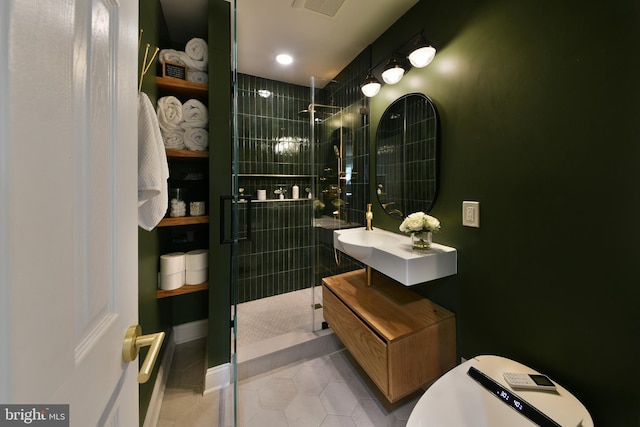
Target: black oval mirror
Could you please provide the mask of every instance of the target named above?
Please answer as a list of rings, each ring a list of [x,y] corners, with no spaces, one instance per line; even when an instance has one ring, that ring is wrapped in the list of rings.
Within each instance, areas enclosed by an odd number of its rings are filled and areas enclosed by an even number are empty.
[[[434,105],[428,97],[422,94],[415,93],[403,96],[392,103],[386,110],[382,116],[376,132],[376,190],[379,201],[388,215],[400,219],[416,211],[429,212],[435,201],[437,190],[437,115]]]

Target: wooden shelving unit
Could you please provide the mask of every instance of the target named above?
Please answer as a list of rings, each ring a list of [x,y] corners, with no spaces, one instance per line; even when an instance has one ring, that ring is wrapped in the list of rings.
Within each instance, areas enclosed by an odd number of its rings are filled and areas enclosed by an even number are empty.
[[[157,290],[157,299],[163,298],[170,297],[192,293],[201,291],[209,289],[208,282],[207,282],[201,284],[195,285],[184,285],[177,289],[169,291],[165,290]]]
[[[156,77],[156,84],[159,90],[162,94],[175,96],[184,100],[192,98],[198,99],[206,103],[208,96],[208,85],[191,82],[175,78],[167,77]],[[204,166],[198,159],[209,159],[209,151],[180,150],[170,149],[166,149],[166,155],[168,159],[177,162],[186,159],[185,161],[195,161],[194,165]],[[190,225],[205,224],[209,224],[209,216],[186,216],[174,218],[168,217],[161,220],[157,227],[169,227]],[[184,285],[177,289],[169,291],[161,289],[157,290],[157,299],[183,295],[208,290],[208,282],[196,285]]]

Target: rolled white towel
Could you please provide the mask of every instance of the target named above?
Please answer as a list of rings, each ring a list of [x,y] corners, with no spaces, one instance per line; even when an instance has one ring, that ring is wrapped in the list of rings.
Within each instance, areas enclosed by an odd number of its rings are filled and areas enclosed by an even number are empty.
[[[187,42],[185,48],[185,53],[192,59],[196,61],[207,61],[208,57],[208,46],[206,41],[200,38],[193,38]]]
[[[157,100],[157,110],[158,122],[161,130],[166,132],[180,128],[179,126],[183,119],[182,103],[174,96],[166,96]]]
[[[198,71],[207,71],[208,61],[208,47],[207,42],[200,38],[193,38],[185,45],[185,52],[179,52],[181,60],[191,69]]]
[[[190,70],[187,74],[187,81],[204,84],[208,84],[208,73],[203,71]]]
[[[184,64],[184,63],[181,58],[179,51],[172,49],[163,49],[159,51],[158,56],[160,62],[163,63],[166,61],[171,62],[182,64]]]
[[[188,66],[188,73],[194,72],[192,70],[206,72],[207,70],[207,65],[208,65],[207,61],[197,61],[192,59],[184,52],[179,52],[181,62]]]
[[[180,128],[165,132],[163,130],[162,135],[165,148],[171,149],[175,149],[179,150],[185,148],[184,137],[184,130]]]
[[[208,124],[208,109],[203,103],[196,99],[190,99],[183,104],[183,109],[182,113],[183,121],[179,124],[183,129],[196,128],[207,128]]]
[[[184,141],[187,149],[197,151],[203,151],[207,150],[208,146],[208,132],[206,129],[198,128],[190,128],[185,131]]]

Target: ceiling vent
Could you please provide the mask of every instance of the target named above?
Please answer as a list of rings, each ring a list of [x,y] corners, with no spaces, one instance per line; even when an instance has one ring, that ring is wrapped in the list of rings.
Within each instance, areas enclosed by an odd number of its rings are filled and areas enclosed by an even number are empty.
[[[343,4],[345,0],[294,0],[293,7],[299,7],[304,6],[306,9],[320,13],[330,17],[334,17]]]

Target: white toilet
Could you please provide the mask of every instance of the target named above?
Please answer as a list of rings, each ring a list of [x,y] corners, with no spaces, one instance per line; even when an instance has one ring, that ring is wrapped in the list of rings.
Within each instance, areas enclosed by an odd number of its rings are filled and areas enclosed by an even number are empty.
[[[523,390],[511,388],[503,378],[505,372],[527,373],[538,374],[533,369],[512,360],[497,356],[483,355],[472,358],[454,368],[432,384],[418,402],[412,412],[407,423],[407,427],[503,427],[532,426],[593,427],[592,418],[582,403],[564,388],[555,382],[556,391]]]

